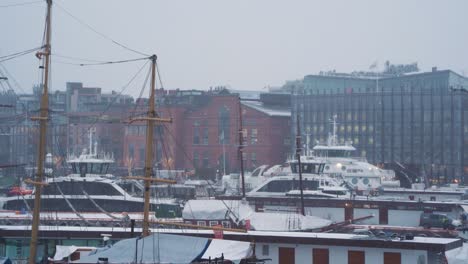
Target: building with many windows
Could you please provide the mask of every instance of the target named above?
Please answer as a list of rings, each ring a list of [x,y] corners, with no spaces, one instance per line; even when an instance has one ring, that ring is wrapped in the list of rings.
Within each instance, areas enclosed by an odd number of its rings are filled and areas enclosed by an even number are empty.
[[[264,95],[259,99],[242,100],[239,106],[239,94],[230,92],[226,89],[217,88],[209,91],[189,90],[157,90],[157,111],[159,116],[172,119],[172,124],[160,124],[155,127],[155,150],[157,166],[161,169],[176,169],[195,170],[197,175],[206,177],[224,173],[240,171],[240,158],[238,153],[240,113],[242,113],[243,131],[243,151],[244,167],[248,170],[264,164],[272,165],[285,162],[289,146],[289,124],[290,120],[289,95],[281,95],[277,99]],[[142,168],[144,164],[146,125],[142,122],[136,122],[126,126],[124,141],[124,159],[131,163],[133,168]],[[147,100],[138,100],[135,115],[142,115],[146,113]],[[286,106],[278,102],[286,102]]]
[[[412,180],[429,180],[442,183],[457,181],[468,182],[468,79],[450,70],[439,71],[435,68],[430,72],[387,76],[375,74],[365,75],[332,73],[304,76],[303,85],[292,90],[292,117],[299,115],[302,136],[308,135],[310,148],[317,142],[325,142],[331,129],[330,119],[337,114],[338,128],[338,136],[341,142],[351,142],[357,149],[360,156],[365,157],[372,163],[390,166],[395,169],[405,170]]]

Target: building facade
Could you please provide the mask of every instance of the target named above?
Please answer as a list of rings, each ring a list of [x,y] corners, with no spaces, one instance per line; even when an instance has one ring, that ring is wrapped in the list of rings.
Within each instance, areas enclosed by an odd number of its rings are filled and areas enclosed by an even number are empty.
[[[172,118],[172,124],[159,124],[155,130],[155,145],[156,161],[161,169],[178,169],[193,170],[200,176],[213,175],[240,171],[240,160],[238,149],[239,144],[240,112],[243,120],[243,150],[244,166],[248,171],[262,164],[274,164],[283,163],[286,159],[286,153],[290,150],[288,145],[290,110],[286,107],[264,103],[260,100],[244,101],[239,106],[239,95],[224,89],[217,89],[208,91],[166,91],[158,90],[157,111],[161,117]],[[146,126],[142,122],[127,125],[124,140],[124,157],[133,163],[133,167],[141,168],[144,164]],[[147,102],[138,107],[136,115],[144,114]],[[285,101],[289,102],[289,96]]]
[[[338,128],[337,132],[341,143],[350,142],[356,147],[360,156],[365,157],[372,163],[389,165],[412,172],[412,180],[424,180],[441,183],[457,181],[468,182],[468,79],[449,70],[441,71],[434,70],[431,72],[393,76],[363,76],[330,74],[305,76],[302,87],[293,91],[292,101],[293,117],[299,116],[303,136],[308,136],[310,148],[317,142],[325,142],[331,129],[330,119],[337,114]]]

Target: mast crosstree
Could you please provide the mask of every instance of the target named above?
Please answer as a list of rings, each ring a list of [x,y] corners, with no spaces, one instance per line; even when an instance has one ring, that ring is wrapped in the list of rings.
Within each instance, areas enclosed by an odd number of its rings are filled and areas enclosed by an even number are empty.
[[[146,118],[135,118],[129,121],[131,122],[138,121],[147,121],[146,138],[146,149],[145,158],[144,177],[137,177],[144,181],[144,208],[143,227],[142,236],[144,237],[150,235],[149,226],[150,192],[151,182],[157,181],[161,182],[161,179],[156,179],[152,178],[153,176],[153,134],[155,122],[168,123],[172,122],[172,118],[161,118],[157,117],[155,109],[155,96],[156,74],[156,62],[157,56],[153,54],[150,58],[152,63],[151,66],[151,85],[149,103],[149,108],[148,113]],[[169,183],[175,183],[175,181],[168,180],[164,180],[164,182]]]

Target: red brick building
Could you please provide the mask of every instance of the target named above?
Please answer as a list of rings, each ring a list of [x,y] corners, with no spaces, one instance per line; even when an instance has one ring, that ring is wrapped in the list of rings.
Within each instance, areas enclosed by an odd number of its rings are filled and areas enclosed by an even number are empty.
[[[284,162],[290,147],[290,110],[283,106],[273,106],[257,101],[241,102],[241,110],[239,110],[239,95],[230,93],[226,88],[208,91],[170,91],[158,90],[157,109],[160,117],[171,117],[174,121],[170,124],[161,124],[156,127],[155,132],[158,167],[165,169],[175,169],[194,170],[201,175],[214,175],[218,170],[221,174],[225,168],[227,173],[240,170],[238,153],[239,137],[239,115],[241,111],[244,127],[244,160],[245,167],[248,171],[262,164],[276,164]],[[124,157],[132,161],[135,168],[141,168],[144,164],[146,126],[142,123],[135,123],[126,127],[124,139]],[[135,114],[144,114],[147,102],[140,101],[141,104]]]

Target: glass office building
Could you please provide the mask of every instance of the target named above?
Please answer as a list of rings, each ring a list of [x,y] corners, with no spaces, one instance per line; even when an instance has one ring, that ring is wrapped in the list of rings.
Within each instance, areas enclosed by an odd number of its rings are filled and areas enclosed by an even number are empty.
[[[468,184],[468,79],[451,71],[438,71],[435,68],[432,72],[411,74],[400,76],[362,76],[347,74],[308,75],[304,78],[302,87],[294,89],[292,93],[292,117],[294,124],[298,114],[303,138],[309,138],[309,148],[319,142],[325,142],[332,129],[330,119],[337,114],[338,136],[341,142],[351,142],[357,149],[358,154],[374,164],[403,167],[413,172],[414,178],[426,176],[431,181],[443,183],[458,181]],[[291,127],[295,136],[295,126]]]

